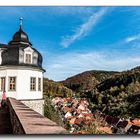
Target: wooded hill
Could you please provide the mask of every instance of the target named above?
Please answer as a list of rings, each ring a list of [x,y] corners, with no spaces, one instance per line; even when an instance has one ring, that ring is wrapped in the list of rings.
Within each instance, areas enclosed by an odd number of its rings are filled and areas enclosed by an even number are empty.
[[[99,71],[93,70],[91,71],[87,71],[71,77],[66,79],[67,80],[62,81],[61,83],[65,86],[69,88],[78,93],[79,92],[83,92],[90,91],[97,85],[108,78],[114,75],[115,74],[119,73],[118,72],[108,71]]]
[[[43,81],[43,93],[45,98],[46,96],[49,97],[58,97],[56,96],[61,97],[71,97],[73,95],[73,91],[70,89],[66,87],[61,83],[56,82],[52,80],[50,80],[46,78],[44,78]]]
[[[74,76],[69,78],[64,81],[60,82],[62,83],[67,87],[71,89],[76,92],[77,96],[88,98],[90,100],[92,109],[95,110],[97,109],[107,114],[109,114],[113,116],[118,116],[126,118],[131,117],[140,117],[140,113],[139,109],[140,105],[140,66],[135,68],[128,71],[119,72],[99,71],[88,71]]]

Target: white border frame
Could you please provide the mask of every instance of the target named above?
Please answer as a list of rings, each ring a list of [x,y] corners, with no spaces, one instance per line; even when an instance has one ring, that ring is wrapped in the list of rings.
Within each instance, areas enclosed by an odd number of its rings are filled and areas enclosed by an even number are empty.
[[[0,0],[0,6],[140,6],[140,0],[22,0],[24,1],[16,0]]]

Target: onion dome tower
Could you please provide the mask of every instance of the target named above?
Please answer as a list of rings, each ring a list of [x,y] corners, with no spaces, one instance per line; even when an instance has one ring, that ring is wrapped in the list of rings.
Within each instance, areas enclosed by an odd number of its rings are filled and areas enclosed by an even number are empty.
[[[43,62],[42,55],[36,50],[38,49],[33,48],[31,42],[30,42],[27,34],[23,31],[22,26],[22,18],[20,18],[20,24],[19,29],[13,36],[11,41],[7,44],[0,44],[0,95],[2,95],[3,91],[6,91],[6,96],[8,97],[12,97],[22,101],[24,103],[38,112],[42,114],[43,110],[43,74],[45,71],[42,67],[42,60]]]
[[[29,41],[28,35],[22,30],[22,22],[23,18],[20,18],[20,25],[19,29],[13,36],[12,42],[11,40],[9,43],[11,45],[20,45],[18,44],[23,45],[28,45],[32,46],[32,45]]]

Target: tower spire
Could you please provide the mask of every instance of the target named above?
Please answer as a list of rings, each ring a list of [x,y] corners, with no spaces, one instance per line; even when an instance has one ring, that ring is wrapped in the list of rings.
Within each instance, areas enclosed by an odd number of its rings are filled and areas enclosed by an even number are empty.
[[[20,17],[20,29],[22,27],[22,23],[23,19],[24,18]]]

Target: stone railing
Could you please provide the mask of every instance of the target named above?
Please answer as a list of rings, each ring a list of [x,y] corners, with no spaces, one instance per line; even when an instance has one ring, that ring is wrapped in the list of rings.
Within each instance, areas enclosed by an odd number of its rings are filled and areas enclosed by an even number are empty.
[[[10,117],[13,130],[13,134],[68,134],[68,133],[65,129],[58,125],[54,122],[47,118],[34,111],[19,101],[13,98],[8,98],[8,104],[10,113]]]

